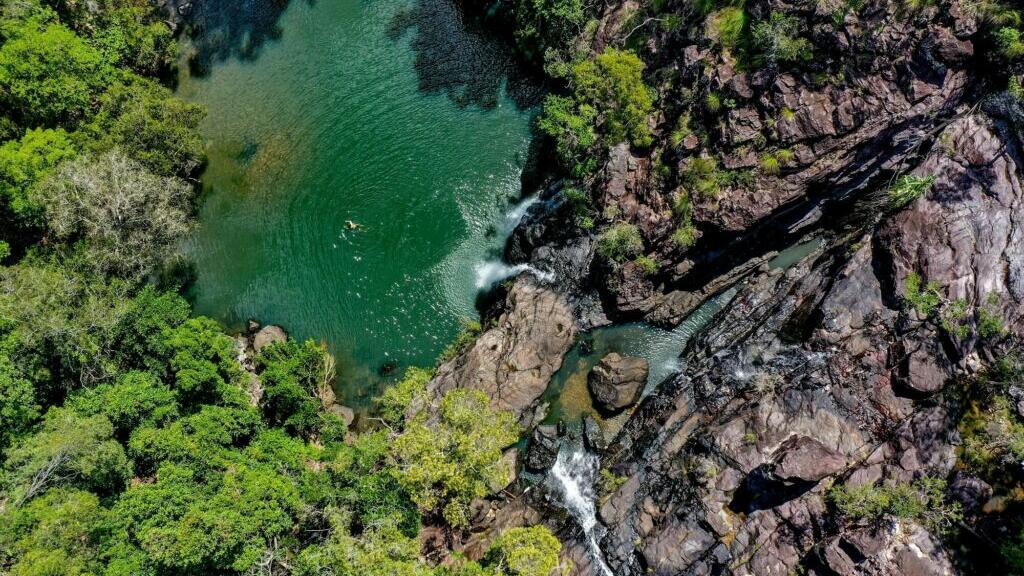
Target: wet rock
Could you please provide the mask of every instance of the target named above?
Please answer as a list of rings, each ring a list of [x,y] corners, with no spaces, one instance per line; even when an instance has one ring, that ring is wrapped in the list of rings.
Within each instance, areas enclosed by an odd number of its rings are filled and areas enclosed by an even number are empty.
[[[596,407],[604,413],[616,413],[634,404],[642,392],[648,376],[648,364],[645,359],[636,357],[625,357],[613,352],[602,358],[588,376],[588,386]]]
[[[534,472],[542,472],[550,468],[556,461],[560,445],[557,426],[553,425],[542,425],[536,427],[531,435],[526,452],[524,463],[527,469]]]
[[[592,452],[599,453],[604,451],[607,447],[607,441],[603,430],[596,420],[592,416],[586,415],[583,420],[583,436],[585,447]]]
[[[281,327],[273,325],[267,325],[260,329],[253,338],[253,347],[257,354],[266,346],[273,343],[287,342],[287,333]]]

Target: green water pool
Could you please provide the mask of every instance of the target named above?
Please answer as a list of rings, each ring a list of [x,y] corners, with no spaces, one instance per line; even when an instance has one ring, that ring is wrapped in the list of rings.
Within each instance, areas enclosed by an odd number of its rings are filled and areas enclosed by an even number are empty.
[[[191,294],[196,310],[238,328],[249,318],[284,326],[294,337],[322,339],[338,359],[338,388],[346,403],[363,406],[384,382],[409,365],[429,365],[459,330],[460,319],[476,317],[477,271],[482,263],[498,259],[514,204],[522,193],[521,176],[527,159],[537,92],[514,76],[507,49],[467,24],[450,0],[403,1],[322,0],[252,8],[247,14],[256,22],[250,28],[225,15],[182,48],[202,64],[202,74],[182,73],[178,94],[209,109],[201,130],[208,141],[209,164],[202,178],[205,193],[200,216],[201,223],[186,248],[197,269]]]

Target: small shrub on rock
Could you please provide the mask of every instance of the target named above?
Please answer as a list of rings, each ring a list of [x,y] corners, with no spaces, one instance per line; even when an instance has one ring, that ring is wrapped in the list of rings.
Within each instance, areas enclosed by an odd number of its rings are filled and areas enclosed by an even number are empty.
[[[644,249],[643,240],[638,228],[634,225],[622,222],[614,225],[606,230],[598,240],[597,249],[598,254],[610,261],[620,263],[639,254]]]

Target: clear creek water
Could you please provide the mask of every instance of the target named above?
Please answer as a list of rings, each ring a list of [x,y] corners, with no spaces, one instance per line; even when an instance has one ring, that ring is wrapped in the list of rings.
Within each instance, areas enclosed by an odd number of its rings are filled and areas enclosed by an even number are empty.
[[[539,91],[517,79],[506,48],[465,23],[451,0],[319,0],[315,3],[244,0],[226,7],[199,3],[191,42],[184,47],[195,65],[180,80],[178,94],[209,109],[201,130],[208,141],[209,165],[202,177],[205,192],[198,230],[186,247],[198,272],[192,295],[196,310],[238,328],[249,318],[282,325],[295,337],[323,339],[338,359],[338,389],[346,403],[364,406],[383,381],[382,366],[394,377],[407,365],[430,365],[459,330],[461,318],[475,318],[474,301],[479,290],[506,272],[498,258],[503,241],[523,210],[516,206],[530,140],[530,125]]]

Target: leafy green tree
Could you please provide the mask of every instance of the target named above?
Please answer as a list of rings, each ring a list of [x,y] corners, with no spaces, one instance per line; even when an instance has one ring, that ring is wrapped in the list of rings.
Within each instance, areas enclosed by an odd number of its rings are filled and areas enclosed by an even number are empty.
[[[67,133],[60,129],[33,129],[27,131],[20,140],[12,140],[0,145],[0,206],[5,206],[11,217],[12,224],[22,227],[38,227],[42,225],[42,208],[33,193],[33,188],[51,172],[61,162],[74,157],[76,152]],[[12,231],[2,233],[6,238],[13,238]]]
[[[53,489],[24,506],[10,508],[7,513],[0,516],[4,529],[0,530],[0,567],[10,567],[4,572],[13,576],[40,576],[49,575],[86,576],[102,572],[102,551],[109,538],[110,519],[108,511],[102,507],[96,495],[85,491],[61,489]]]
[[[515,14],[516,26],[515,35],[520,49],[532,57],[544,54],[547,49],[561,50],[567,48],[572,39],[581,33],[587,20],[586,9],[583,0],[518,0],[515,5]]]
[[[538,127],[554,139],[563,162],[579,176],[592,172],[597,164],[586,160],[598,143],[607,148],[621,142],[629,142],[637,146],[647,146],[653,141],[648,122],[653,109],[654,92],[644,84],[642,76],[645,64],[632,52],[609,48],[593,59],[582,60],[572,65],[569,72],[569,81],[572,92],[571,97],[549,96],[545,101],[544,111],[538,121]]]
[[[457,528],[468,524],[468,506],[472,500],[490,494],[489,486],[508,483],[508,471],[501,464],[501,450],[518,439],[519,427],[512,414],[490,408],[487,396],[479,391],[457,389],[448,392],[441,401],[435,424],[429,421],[425,410],[420,412],[394,441],[392,454],[396,464],[394,472],[399,482],[410,494],[414,502],[427,512],[440,511],[448,523]]]
[[[291,340],[274,343],[262,349],[256,359],[256,364],[264,390],[262,404],[265,417],[271,425],[280,426],[293,433],[303,435],[313,432],[317,427],[321,402],[318,395],[319,387],[329,385],[329,375],[325,373],[324,350],[310,339],[301,344]]]
[[[575,176],[583,176],[594,171],[597,167],[596,160],[588,152],[598,142],[596,123],[598,110],[590,104],[577,102],[574,98],[549,95],[545,100],[543,113],[538,119],[538,126],[540,130],[554,138],[559,155]]]
[[[164,343],[170,358],[169,365],[172,378],[171,386],[178,396],[180,405],[191,405],[225,403],[232,405],[246,405],[246,399],[239,385],[242,378],[242,371],[236,360],[235,342],[226,335],[216,321],[203,317],[195,317],[178,326],[166,331]]]
[[[173,38],[171,29],[157,17],[153,8],[142,2],[135,5],[120,6],[102,14],[91,40],[102,52],[108,61],[118,66],[130,69],[142,75],[156,76],[170,69],[174,64],[178,54],[178,47]],[[114,2],[115,6],[121,2]]]
[[[16,438],[26,432],[39,416],[40,407],[37,401],[33,383],[24,377],[5,352],[0,351],[0,454]]]
[[[562,547],[560,541],[544,526],[509,528],[499,536],[492,545],[488,553],[486,564],[499,567],[499,573],[511,576],[552,576],[560,566],[559,554]]]
[[[136,278],[152,270],[175,249],[179,240],[191,228],[193,187],[178,179],[155,176],[119,151],[112,151],[96,158],[82,157],[59,167],[40,188],[41,203],[45,206],[47,223],[55,238],[70,242],[83,239],[87,260],[98,272]]]
[[[367,530],[357,538],[346,530],[347,519],[341,514],[336,514],[333,520],[334,526],[330,539],[321,546],[307,548],[299,558],[299,574],[306,576],[333,574],[337,576],[432,576],[433,570],[419,559],[420,545],[419,540],[403,535],[395,526],[385,525]]]
[[[101,414],[107,417],[113,426],[116,434],[122,439],[126,439],[131,431],[141,426],[157,426],[175,419],[179,413],[174,393],[156,377],[151,373],[134,371],[121,374],[115,384],[103,384],[79,391],[68,400],[68,404],[81,413],[89,415]]]
[[[433,370],[415,367],[410,367],[406,371],[402,380],[396,384],[385,389],[381,397],[376,399],[378,415],[392,426],[400,426],[404,419],[406,412],[419,396],[425,393],[426,386],[434,374]]]
[[[147,525],[138,534],[141,546],[157,564],[175,571],[198,571],[218,567],[244,572],[256,564],[275,538],[284,536],[291,530],[303,508],[303,503],[294,483],[271,467],[240,464],[224,472],[216,489],[209,496],[192,500],[180,517],[165,523]]]
[[[68,383],[94,383],[108,378],[115,369],[111,366],[106,332],[116,323],[129,298],[128,286],[119,281],[106,281],[85,276],[68,267],[46,262],[23,262],[18,265],[0,269],[0,341],[26,376],[35,383],[41,400],[46,396],[57,401]]]
[[[407,492],[397,480],[386,462],[391,448],[390,438],[386,430],[361,434],[355,441],[336,446],[334,456],[327,461],[327,469],[336,490],[337,500],[349,511],[351,524],[356,530],[387,524],[392,525],[409,537],[416,537],[420,526],[420,514]]]
[[[170,355],[166,336],[170,330],[181,325],[189,319],[191,309],[187,301],[175,292],[157,290],[152,286],[146,286],[128,302],[109,331],[110,348],[120,368],[126,370],[142,370],[164,375]]]
[[[96,98],[114,77],[114,70],[101,52],[67,28],[59,24],[42,22],[40,18],[30,18],[6,29],[7,39],[0,48],[0,104],[24,125],[72,128],[87,116]]]
[[[258,413],[252,408],[205,405],[193,414],[182,418],[162,427],[142,427],[135,430],[128,441],[128,448],[140,474],[155,472],[164,462],[187,463],[204,472],[214,471],[230,464],[236,460],[235,450],[244,446],[263,428]]]
[[[203,107],[174,97],[169,90],[148,80],[136,78],[129,82],[119,83],[110,86],[100,99],[99,110],[93,120],[83,127],[83,132],[92,142],[92,148],[100,152],[117,148],[152,172],[160,176],[174,176],[187,177],[193,174],[204,160],[204,141],[197,128],[205,115]]]
[[[74,486],[102,494],[111,494],[123,490],[133,470],[122,447],[113,437],[113,427],[105,415],[83,416],[67,408],[51,408],[46,414],[42,428],[39,432],[22,440],[8,451],[4,483],[15,502],[26,502],[54,486]]]

